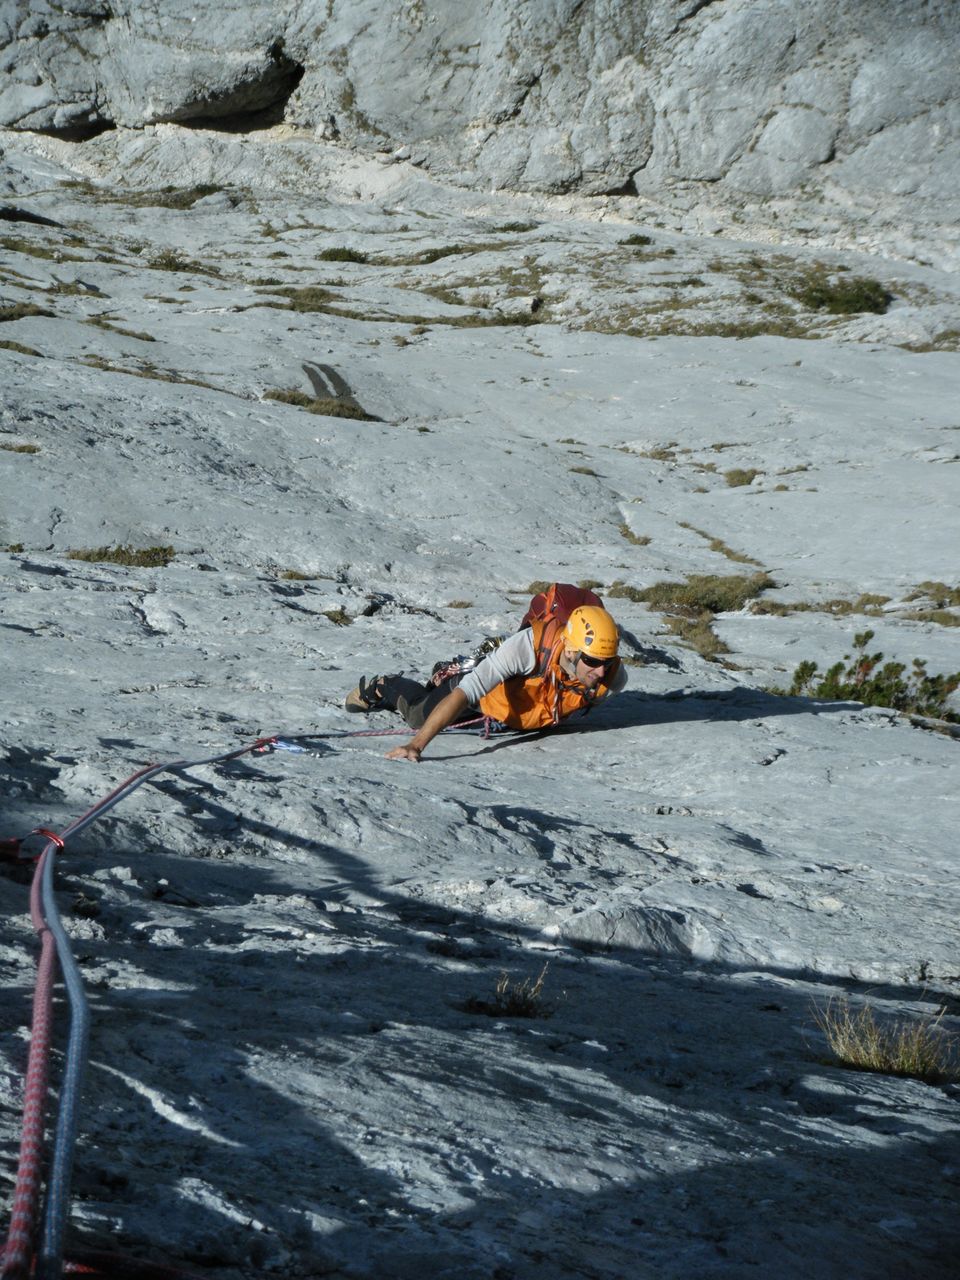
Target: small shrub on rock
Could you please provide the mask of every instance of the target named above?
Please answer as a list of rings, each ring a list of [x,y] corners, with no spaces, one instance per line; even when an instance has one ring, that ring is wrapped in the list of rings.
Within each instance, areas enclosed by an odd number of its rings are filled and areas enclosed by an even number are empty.
[[[368,257],[365,253],[344,247],[336,247],[323,250],[317,255],[318,259],[323,261],[342,262],[364,264],[368,263]]]
[[[854,652],[832,666],[818,679],[818,664],[809,660],[799,663],[788,691],[788,696],[807,696],[824,700],[850,701],[960,723],[960,716],[947,709],[946,700],[960,685],[960,672],[929,676],[924,659],[914,659],[909,673],[905,663],[883,662],[883,653],[867,654],[866,648],[875,633],[871,629],[854,636]]]
[[[818,267],[807,272],[788,292],[808,309],[825,311],[831,314],[885,313],[892,297],[879,282],[865,277],[831,279],[824,268]]]

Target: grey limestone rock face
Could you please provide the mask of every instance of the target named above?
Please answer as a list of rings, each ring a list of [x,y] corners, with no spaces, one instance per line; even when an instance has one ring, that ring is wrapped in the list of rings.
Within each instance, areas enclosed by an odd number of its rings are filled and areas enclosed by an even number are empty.
[[[464,185],[557,193],[649,192],[677,182],[716,184],[759,198],[785,196],[810,183],[940,200],[960,195],[960,86],[956,72],[960,40],[960,8],[951,0],[875,0],[866,8],[855,0],[533,0],[480,0],[469,6],[454,0],[198,0],[190,6],[141,0],[97,0],[55,5],[44,0],[1,0],[0,5],[0,125],[58,131],[183,121],[225,121],[269,109],[279,118],[361,150],[397,151]]]
[[[299,77],[299,68],[284,54],[282,38],[287,13],[282,6],[238,1],[189,5],[146,3],[141,0],[109,0],[57,5],[41,0],[7,0],[0,10],[0,66],[7,81],[0,93],[0,122],[12,127],[64,131],[115,125],[137,127],[151,122],[217,118],[262,109],[286,97]]]

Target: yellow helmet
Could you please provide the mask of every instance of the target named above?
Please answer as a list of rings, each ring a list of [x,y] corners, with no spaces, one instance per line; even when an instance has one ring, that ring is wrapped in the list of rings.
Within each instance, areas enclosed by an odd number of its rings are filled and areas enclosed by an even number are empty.
[[[566,647],[579,651],[589,657],[604,659],[612,658],[617,654],[619,638],[618,628],[612,616],[602,607],[587,605],[573,609],[564,629],[564,640]]]

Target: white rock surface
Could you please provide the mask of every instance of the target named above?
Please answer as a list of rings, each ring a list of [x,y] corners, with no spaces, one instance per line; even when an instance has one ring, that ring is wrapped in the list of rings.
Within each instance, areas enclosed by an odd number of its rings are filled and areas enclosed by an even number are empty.
[[[227,749],[262,732],[308,735],[312,754],[280,753],[157,781],[80,837],[58,864],[58,894],[92,1000],[94,1026],[69,1240],[170,1262],[212,1277],[749,1277],[849,1279],[952,1277],[957,1249],[957,1091],[830,1065],[813,1010],[835,996],[869,999],[881,1018],[958,1018],[956,847],[959,743],[882,709],[773,696],[803,658],[832,663],[868,625],[887,656],[957,670],[956,628],[910,617],[920,582],[958,583],[958,288],[952,274],[883,256],[767,243],[760,222],[731,239],[623,219],[620,205],[447,189],[403,161],[383,167],[282,129],[247,139],[161,126],[77,143],[3,134],[2,203],[61,225],[5,221],[0,310],[22,309],[1,324],[0,546],[2,661],[0,763],[5,835],[64,825],[144,762]],[[390,739],[329,737],[359,727],[340,702],[361,672],[419,670],[516,624],[534,579],[599,580],[625,630],[630,688],[583,723],[540,738],[443,737],[418,769],[383,759]],[[887,595],[879,614],[729,612],[713,624],[731,652],[709,663],[671,634],[662,615],[608,588],[764,568],[776,581],[763,600],[812,604]],[[4,866],[0,952],[9,998],[1,1030],[3,1183],[12,1184],[34,962],[25,873]],[[803,310],[783,289],[816,258],[880,280],[895,298],[886,315],[828,317]],[[488,1018],[471,1001],[492,1001],[499,974],[533,981],[544,966],[549,1019]],[[70,549],[171,544],[166,569],[70,560]],[[275,388],[359,404],[373,420],[323,416],[266,397]],[[722,337],[723,324],[774,328],[786,318],[806,337]],[[289,289],[310,288],[321,311],[286,310]],[[164,185],[213,186],[170,209]],[[509,298],[524,303],[526,323],[502,323]],[[751,485],[729,486],[724,471],[756,470]],[[367,262],[324,260],[337,247],[367,255]]]

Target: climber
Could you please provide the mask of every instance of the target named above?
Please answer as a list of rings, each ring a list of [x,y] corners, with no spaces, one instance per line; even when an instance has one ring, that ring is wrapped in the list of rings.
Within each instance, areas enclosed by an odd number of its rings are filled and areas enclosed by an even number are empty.
[[[601,606],[588,605],[575,608],[564,622],[558,618],[536,619],[492,649],[470,670],[458,669],[438,681],[423,684],[400,675],[365,677],[344,701],[348,711],[397,710],[416,732],[408,742],[388,752],[386,758],[418,762],[425,748],[439,732],[451,725],[483,715],[513,730],[532,731],[551,727],[578,711],[586,712],[598,701],[623,689],[627,675],[617,655],[620,634],[613,617]]]

